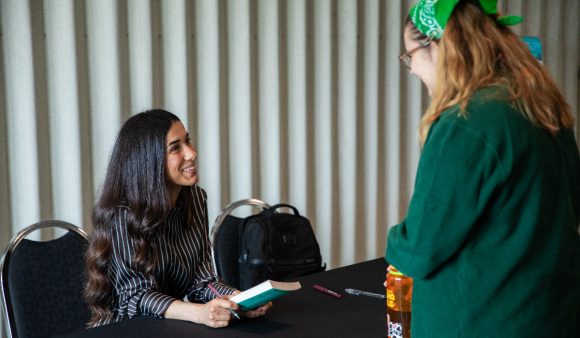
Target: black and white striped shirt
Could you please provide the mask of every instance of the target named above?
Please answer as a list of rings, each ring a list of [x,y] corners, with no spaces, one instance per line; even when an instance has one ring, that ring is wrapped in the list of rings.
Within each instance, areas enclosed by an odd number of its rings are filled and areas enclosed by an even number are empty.
[[[154,275],[148,276],[134,270],[131,263],[134,256],[134,243],[127,233],[127,208],[118,208],[115,213],[114,223],[112,227],[112,255],[109,268],[109,274],[113,287],[112,316],[101,321],[98,325],[142,315],[161,317],[172,302],[178,299],[185,299],[194,302],[207,302],[215,297],[207,286],[208,281],[214,282],[214,286],[221,294],[231,294],[235,289],[218,282],[214,270],[208,233],[207,206],[206,192],[196,185],[190,188],[184,187],[183,193],[192,193],[194,205],[191,209],[194,214],[194,224],[186,224],[182,201],[178,201],[177,206],[171,210],[161,234],[157,239],[159,251],[159,265]]]

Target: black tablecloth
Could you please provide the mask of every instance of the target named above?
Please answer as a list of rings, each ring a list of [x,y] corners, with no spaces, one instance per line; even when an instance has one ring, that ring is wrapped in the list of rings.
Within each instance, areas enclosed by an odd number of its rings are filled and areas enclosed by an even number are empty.
[[[263,336],[284,337],[386,337],[386,307],[384,299],[345,294],[344,288],[351,288],[383,294],[386,266],[384,259],[377,259],[299,278],[302,288],[276,300],[272,309],[263,317],[255,319],[244,319],[232,322],[229,327],[216,329],[202,325],[183,321],[145,317],[139,317],[63,336],[68,338],[111,337],[241,337]],[[314,290],[312,284],[318,284],[343,294],[341,299],[336,298]]]

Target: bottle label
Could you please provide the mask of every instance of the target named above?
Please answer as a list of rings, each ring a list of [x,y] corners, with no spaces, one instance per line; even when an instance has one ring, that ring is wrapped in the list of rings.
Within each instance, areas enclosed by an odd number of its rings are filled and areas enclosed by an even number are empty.
[[[402,324],[400,323],[396,323],[389,321],[388,334],[389,332],[389,338],[404,338],[403,335]]]
[[[390,308],[395,308],[395,302],[396,298],[392,290],[388,290],[387,288],[387,306]]]
[[[388,338],[411,338],[411,312],[406,312],[396,311],[389,309],[387,310],[388,326]]]

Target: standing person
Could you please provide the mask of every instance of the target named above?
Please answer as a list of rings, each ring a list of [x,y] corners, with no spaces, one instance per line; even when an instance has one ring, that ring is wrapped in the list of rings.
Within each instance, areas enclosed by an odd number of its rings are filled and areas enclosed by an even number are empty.
[[[92,217],[93,231],[86,257],[87,280],[84,295],[92,315],[89,325],[95,326],[140,315],[186,320],[214,327],[227,326],[232,317],[230,310],[237,310],[238,306],[226,298],[239,291],[218,282],[214,271],[208,234],[208,221],[205,191],[198,186],[197,155],[191,144],[189,135],[180,121],[175,115],[163,110],[153,110],[134,115],[124,124],[116,140],[100,195],[94,207]],[[249,317],[261,316],[272,306],[268,304],[245,314]],[[209,282],[213,285],[226,299],[216,298],[209,286]]]
[[[543,66],[536,61],[522,42],[507,26],[521,21],[520,17],[498,17],[495,0],[421,0],[412,8],[404,30],[405,53],[400,57],[411,73],[421,78],[433,100],[421,120],[420,133],[422,151],[413,193],[406,218],[389,232],[385,259],[404,274],[414,278],[411,325],[412,337],[580,337],[580,329],[580,156],[574,136],[571,109]]]

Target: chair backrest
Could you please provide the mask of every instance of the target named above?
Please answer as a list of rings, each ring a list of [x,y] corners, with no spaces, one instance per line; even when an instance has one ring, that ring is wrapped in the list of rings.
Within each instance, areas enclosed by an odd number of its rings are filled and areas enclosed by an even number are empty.
[[[525,42],[529,49],[531,53],[536,59],[542,63],[543,62],[543,58],[542,45],[540,38],[536,36],[522,36],[521,39]]]
[[[82,329],[89,318],[89,312],[82,299],[84,264],[84,256],[88,241],[88,234],[77,226],[65,222],[51,220],[37,223],[22,230],[11,240],[0,261],[2,298],[9,337],[47,337]],[[43,228],[61,228],[69,231],[64,235],[54,240],[42,242],[25,239],[28,234]]]
[[[214,263],[217,273],[226,284],[239,289],[240,287],[239,265],[238,261],[239,255],[239,228],[244,219],[231,215],[232,212],[239,207],[248,205],[259,207],[262,209],[266,209],[270,207],[268,204],[258,199],[245,199],[230,203],[225,207],[217,218],[212,227],[210,236],[212,244]]]

